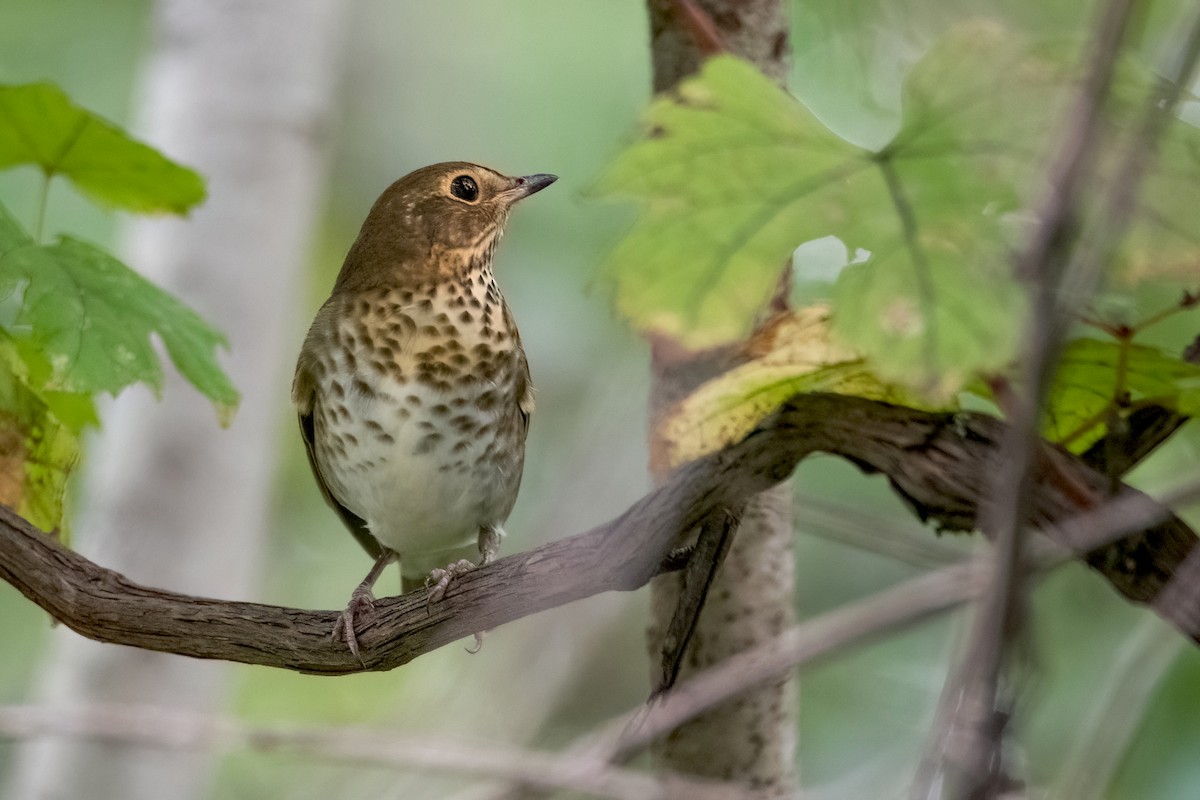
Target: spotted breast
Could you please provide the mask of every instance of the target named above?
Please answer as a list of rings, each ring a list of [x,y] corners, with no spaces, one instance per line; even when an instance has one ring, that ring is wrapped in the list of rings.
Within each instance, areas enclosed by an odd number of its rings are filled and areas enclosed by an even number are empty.
[[[332,298],[317,316],[328,315],[329,323],[313,327],[332,340],[315,347],[313,433],[315,459],[333,495],[362,520],[381,544],[399,552],[403,574],[414,579],[471,552],[482,527],[499,527],[513,508],[522,475],[525,433],[533,399],[527,362],[510,313],[490,274],[477,272],[457,280],[408,289],[381,288]]]

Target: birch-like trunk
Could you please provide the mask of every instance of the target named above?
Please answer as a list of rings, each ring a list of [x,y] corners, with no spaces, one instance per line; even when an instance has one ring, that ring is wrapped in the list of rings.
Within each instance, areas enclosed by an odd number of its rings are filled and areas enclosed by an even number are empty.
[[[126,230],[120,250],[129,263],[191,305],[228,335],[233,350],[225,362],[244,399],[230,430],[220,430],[210,403],[172,374],[160,403],[142,388],[128,391],[107,410],[103,434],[86,455],[86,501],[74,527],[79,548],[98,562],[140,582],[203,595],[253,600],[268,520],[278,449],[278,427],[297,344],[290,311],[297,307],[325,166],[327,124],[341,43],[341,0],[161,0],[156,7],[155,39],[144,69],[137,135],[207,176],[209,200],[188,219],[139,221]],[[213,758],[202,754],[107,743],[46,739],[27,744],[19,753],[6,795],[13,800],[64,798],[152,800],[200,797],[207,793]],[[228,697],[231,666],[90,642],[61,627],[55,634],[37,695],[47,704],[146,703],[202,711],[220,709]]]
[[[777,634],[794,623],[794,565],[790,483],[759,495],[748,505],[730,551],[712,587],[680,670],[680,679]],[[654,749],[659,765],[670,770],[745,783],[779,797],[794,797],[799,784],[795,766],[798,718],[796,679],[790,678],[764,686],[727,703],[675,731]],[[711,19],[727,50],[754,63],[766,74],[782,83],[787,71],[789,33],[786,3],[781,0],[695,0],[694,5]],[[666,0],[648,0],[655,91],[664,91],[698,69],[702,57],[692,25],[682,14],[683,3]],[[675,401],[736,362],[736,349],[703,353],[681,353],[670,343],[657,341],[653,356],[652,417],[656,419]],[[678,573],[657,578],[652,585],[652,616],[648,635],[651,660],[660,657],[663,636],[676,604],[680,586]]]

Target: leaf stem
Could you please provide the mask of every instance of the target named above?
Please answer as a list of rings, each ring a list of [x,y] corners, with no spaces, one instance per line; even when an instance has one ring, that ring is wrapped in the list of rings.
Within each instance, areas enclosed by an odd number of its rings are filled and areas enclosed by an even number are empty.
[[[1199,304],[1197,298],[1200,297],[1200,293],[1185,292],[1180,301],[1150,315],[1131,326],[1134,333],[1139,333],[1152,326],[1180,312],[1195,308]]]
[[[1168,395],[1146,397],[1126,402],[1123,397],[1120,402],[1110,401],[1102,409],[1086,419],[1075,429],[1061,438],[1054,440],[1057,445],[1068,449],[1079,438],[1097,425],[1105,422],[1110,419],[1114,411],[1120,411],[1128,415],[1141,409],[1156,406],[1160,406],[1171,409],[1176,400]]]
[[[914,210],[906,194],[889,152],[878,153],[872,159],[881,171],[893,206],[900,220],[906,245],[913,262],[913,271],[919,298],[924,307],[922,311],[925,318],[928,333],[924,341],[926,364],[931,376],[938,372],[938,335],[936,313],[936,293],[930,273],[928,260],[919,240],[919,229]]]
[[[1110,417],[1114,405],[1110,402],[1105,404],[1103,408],[1083,421],[1082,423],[1069,433],[1056,441],[1056,444],[1064,448],[1069,448],[1075,441]]]
[[[1126,395],[1128,391],[1127,384],[1129,360],[1132,337],[1123,337],[1118,340],[1117,361],[1115,371],[1115,383],[1113,395],[1114,402],[1118,404],[1127,401]]]
[[[52,177],[52,173],[44,170],[42,173],[42,181],[38,201],[38,207],[33,230],[34,239],[37,244],[41,244],[42,240],[45,220],[47,210],[49,189]]]
[[[1122,326],[1106,322],[1099,318],[1093,315],[1081,314],[1078,319],[1082,324],[1096,329],[1111,336],[1115,339],[1123,339]]]

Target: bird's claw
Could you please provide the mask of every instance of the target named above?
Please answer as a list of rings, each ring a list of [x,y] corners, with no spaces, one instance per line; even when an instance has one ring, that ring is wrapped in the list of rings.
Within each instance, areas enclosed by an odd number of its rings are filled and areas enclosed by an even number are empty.
[[[427,610],[429,610],[433,603],[442,600],[450,584],[455,577],[466,573],[476,568],[474,563],[466,559],[461,559],[448,565],[444,568],[437,568],[431,571],[425,582],[426,588],[430,590],[427,599]]]
[[[335,623],[332,633],[332,638],[336,641],[340,636],[352,654],[361,661],[360,651],[355,631],[355,618],[375,609],[375,597],[369,588],[359,586],[352,594],[349,602],[346,607],[339,615]]]
[[[426,580],[426,587],[430,590],[427,596],[427,612],[431,614],[431,607],[433,603],[442,600],[451,582],[457,577],[476,568],[476,564],[466,559],[462,559],[448,565],[444,568],[433,569]],[[475,642],[474,646],[466,648],[468,653],[475,654],[481,650],[483,644],[484,632],[478,632],[474,634]],[[482,564],[490,561],[489,553],[485,552]]]

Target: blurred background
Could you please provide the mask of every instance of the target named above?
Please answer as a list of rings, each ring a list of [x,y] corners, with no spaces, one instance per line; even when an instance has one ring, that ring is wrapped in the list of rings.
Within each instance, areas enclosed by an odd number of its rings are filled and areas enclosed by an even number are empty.
[[[504,555],[577,532],[617,515],[645,491],[647,348],[611,315],[604,293],[590,288],[594,267],[629,219],[628,210],[588,201],[589,182],[632,135],[649,86],[648,32],[641,0],[572,3],[549,0],[355,1],[340,7],[331,111],[313,134],[323,151],[317,219],[288,285],[263,295],[231,338],[233,352],[255,332],[255,313],[283,325],[291,348],[270,386],[268,531],[250,560],[254,578],[240,599],[307,608],[340,609],[370,563],[316,493],[296,430],[286,385],[304,333],[372,201],[392,180],[423,164],[452,159],[475,160],[511,174],[555,172],[561,181],[515,213],[498,256],[497,275],[519,323],[538,391],[522,493],[508,524]],[[645,699],[644,592],[595,597],[500,628],[475,657],[449,646],[390,673],[324,679],[257,667],[218,667],[228,688],[216,710],[258,725],[375,725],[427,737],[463,737],[555,749]],[[1047,577],[1036,590],[1033,630],[1022,672],[1032,679],[1019,704],[1022,759],[1037,782],[1054,786],[1082,742],[1116,721],[1133,735],[1109,798],[1194,798],[1200,796],[1200,654],[1150,615],[1127,604],[1080,566],[1068,566]],[[811,667],[802,674],[800,759],[803,782],[828,797],[895,797],[910,781],[956,641],[962,617],[951,615]],[[865,146],[885,141],[896,125],[902,74],[938,32],[957,19],[984,12],[1042,31],[1070,31],[1090,16],[1075,4],[908,2],[794,2],[794,91],[839,133]],[[970,539],[937,539],[892,498],[884,482],[833,458],[807,460],[797,475],[797,611],[803,620],[970,551]],[[150,0],[0,0],[0,82],[55,81],[82,105],[161,145],[138,128],[137,103],[156,26]],[[439,798],[470,783],[455,776],[235,751],[205,761],[203,778],[186,790],[163,784],[159,797]],[[23,703],[44,695],[52,638],[70,637],[8,585],[0,585],[0,704]],[[51,195],[47,226],[116,249],[130,230],[120,215],[97,212],[59,184]],[[1134,484],[1154,492],[1200,461],[1200,440],[1194,423],[1133,476]],[[35,214],[37,174],[0,173],[0,199],[23,220]],[[0,739],[0,798],[24,753],[18,742]],[[1196,330],[1194,315],[1179,315],[1154,334],[1172,348]],[[237,430],[223,432],[201,402],[214,447],[236,446]],[[219,496],[204,503],[200,525],[221,526],[223,509]],[[142,487],[163,499],[188,493],[165,473],[162,485]],[[160,402],[187,403],[191,389],[171,384]],[[186,293],[180,295],[210,319],[220,310]],[[196,586],[163,588],[218,594],[199,577]],[[390,572],[378,586],[383,595],[399,589]],[[80,520],[88,517],[86,492],[75,497]],[[148,402],[135,389],[113,404]],[[880,553],[880,537],[907,555]],[[75,533],[85,550],[88,531],[80,522]],[[1149,23],[1144,36],[1166,35]],[[1151,309],[1167,297],[1145,297]]]

